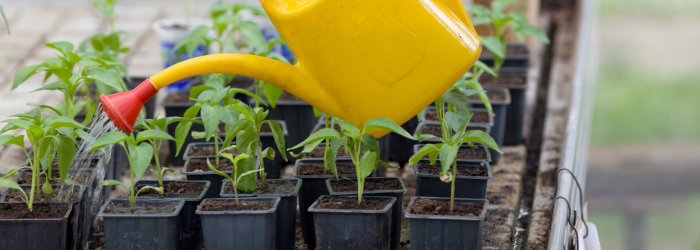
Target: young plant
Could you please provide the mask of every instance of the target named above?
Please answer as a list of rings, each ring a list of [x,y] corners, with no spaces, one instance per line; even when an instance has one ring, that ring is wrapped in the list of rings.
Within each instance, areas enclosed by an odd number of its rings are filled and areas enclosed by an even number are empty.
[[[99,184],[104,186],[113,185],[120,185],[126,188],[129,192],[129,201],[133,212],[136,199],[139,193],[145,189],[151,189],[155,190],[159,193],[163,193],[163,187],[144,186],[136,192],[135,187],[135,178],[141,178],[145,171],[149,166],[154,154],[153,146],[147,142],[150,140],[160,139],[170,137],[162,131],[154,130],[146,130],[138,134],[135,138],[120,131],[115,131],[104,134],[94,142],[89,150],[91,152],[112,144],[117,144],[122,146],[127,153],[127,158],[130,165],[130,176],[131,182],[129,187],[116,180],[102,180]]]
[[[67,181],[66,177],[76,153],[76,149],[75,145],[76,135],[72,129],[82,129],[83,126],[70,118],[61,116],[50,116],[43,119],[39,107],[33,111],[33,115],[27,114],[14,115],[15,119],[4,120],[7,124],[0,132],[0,145],[4,145],[11,144],[19,146],[24,152],[29,161],[30,166],[27,166],[10,170],[7,175],[0,179],[0,186],[8,188],[18,189],[24,193],[24,191],[13,181],[7,179],[19,170],[28,168],[32,170],[31,190],[28,198],[25,192],[25,200],[31,212],[35,191],[39,185],[40,177],[43,173],[47,178],[41,189],[43,193],[52,194],[53,192],[50,184],[52,163],[56,157],[58,165],[61,185],[71,182]],[[24,129],[28,140],[33,149],[33,158],[24,147],[25,135],[14,136],[4,133],[17,129]]]
[[[163,188],[163,176],[166,171],[173,173],[176,171],[173,169],[161,166],[158,153],[164,140],[169,140],[176,141],[176,139],[166,133],[167,126],[174,122],[193,121],[193,119],[188,119],[177,117],[159,118],[156,114],[156,118],[152,119],[146,119],[144,120],[138,119],[135,128],[139,130],[137,137],[137,142],[139,138],[147,138],[146,140],[152,147],[154,163],[150,165],[151,169],[155,174],[157,178],[159,187]],[[155,128],[161,129],[159,131]]]
[[[337,153],[339,149],[341,144],[336,140],[329,138],[321,140],[317,140],[306,145],[305,145],[303,150],[298,154],[290,153],[295,157],[312,152],[321,142],[325,142],[324,157],[324,175],[330,169],[333,175],[338,179],[336,164]],[[336,124],[330,115],[326,114],[314,107],[314,113],[317,118],[324,114],[324,124],[326,129],[334,129]]]
[[[246,154],[240,154],[234,158],[233,155],[226,153],[220,153],[224,158],[229,159],[234,166],[233,170],[230,176],[224,173],[217,170],[211,163],[207,158],[207,162],[209,169],[219,175],[227,178],[231,181],[235,196],[236,202],[238,205],[238,198],[237,194],[239,189],[244,190],[255,190],[255,182],[243,182],[242,179],[247,176],[253,176],[254,179],[254,173],[262,172],[264,169],[251,170],[245,171],[243,164],[241,161],[246,159],[250,156]],[[245,185],[247,187],[242,187]]]
[[[334,148],[337,153],[337,149],[342,145],[347,155],[349,155],[355,167],[358,187],[358,204],[361,203],[365,179],[375,170],[379,164],[387,168],[396,168],[379,160],[380,151],[376,138],[369,133],[376,129],[381,129],[393,132],[410,139],[415,140],[411,135],[393,121],[386,118],[375,118],[368,121],[363,125],[361,130],[355,125],[340,118],[332,116],[333,121],[339,124],[342,132],[338,133],[334,128],[324,128],[311,135],[304,141],[290,149],[294,149],[319,141],[326,139],[330,139],[330,143],[325,146]]]
[[[472,130],[466,131],[471,115],[468,110],[460,109],[456,109],[453,113],[448,107],[453,100],[447,100],[444,95],[436,100],[437,115],[440,122],[442,137],[437,137],[429,134],[421,135],[420,131],[416,131],[419,142],[431,138],[438,138],[441,143],[433,144],[428,144],[424,146],[409,159],[409,163],[414,165],[426,155],[429,155],[430,163],[434,165],[439,154],[442,170],[440,179],[444,182],[452,184],[451,191],[450,210],[452,211],[454,207],[454,196],[457,164],[455,160],[460,147],[465,143],[473,147],[475,141],[499,152],[502,152],[491,136],[484,132],[479,130]],[[471,90],[467,95],[482,92],[482,91]],[[452,173],[448,172],[452,166]]]
[[[221,74],[212,74],[205,84],[191,88],[190,99],[196,102],[195,106],[188,108],[183,116],[185,120],[179,123],[176,129],[176,133],[177,155],[182,146],[189,130],[197,117],[196,115],[201,112],[200,122],[204,125],[205,133],[193,132],[193,136],[197,138],[205,138],[208,142],[213,136],[216,155],[216,166],[219,167],[219,155],[225,148],[229,147],[237,133],[230,133],[231,128],[243,125],[236,125],[239,120],[240,114],[236,107],[240,105],[240,100],[231,97],[235,94],[240,93],[245,94],[262,101],[259,97],[248,91],[242,89],[229,87],[223,87],[223,78]],[[224,139],[219,138],[217,133],[220,122],[224,122],[227,133]],[[219,141],[223,141],[223,147],[219,148]]]
[[[52,90],[57,90],[63,92],[65,98],[61,104],[57,107],[29,104],[53,111],[56,115],[74,118],[84,107],[86,115],[86,120],[82,123],[86,125],[90,123],[97,106],[94,100],[88,97],[76,99],[76,90],[82,85],[87,85],[95,81],[105,84],[119,91],[125,90],[122,80],[114,73],[107,69],[109,66],[108,62],[83,52],[73,52],[74,46],[68,42],[56,42],[44,44],[45,46],[54,49],[59,52],[57,57],[45,59],[43,63],[22,68],[15,74],[11,90],[15,89],[33,75],[40,72],[45,72],[44,83],[54,74],[59,80],[45,85],[33,91]]]
[[[491,9],[479,4],[474,4],[467,7],[467,11],[475,17],[471,19],[473,26],[486,25],[489,30],[489,36],[481,36],[482,44],[493,53],[494,59],[494,68],[497,73],[502,66],[505,59],[507,50],[507,39],[514,34],[520,43],[524,42],[525,37],[529,36],[548,44],[550,42],[547,36],[539,27],[528,24],[525,15],[519,11],[511,10],[506,13],[506,9],[517,4],[514,0],[495,0],[491,2]]]

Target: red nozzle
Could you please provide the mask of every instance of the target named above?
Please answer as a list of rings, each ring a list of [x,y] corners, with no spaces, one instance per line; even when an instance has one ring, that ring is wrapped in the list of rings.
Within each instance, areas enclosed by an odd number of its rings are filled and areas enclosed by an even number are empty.
[[[129,133],[133,132],[133,126],[144,104],[152,97],[156,94],[158,90],[152,84],[148,78],[133,90],[113,94],[106,97],[103,93],[100,97],[103,109],[115,126],[124,132]]]

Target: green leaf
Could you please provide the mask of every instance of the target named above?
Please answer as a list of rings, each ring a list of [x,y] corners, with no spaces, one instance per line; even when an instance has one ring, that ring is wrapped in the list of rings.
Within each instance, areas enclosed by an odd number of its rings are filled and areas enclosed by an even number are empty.
[[[511,1],[507,0],[493,0],[495,1],[491,1],[491,8],[492,12],[497,13],[503,13],[507,7],[511,4]]]
[[[0,138],[0,145],[13,144],[18,146],[22,148],[24,148],[24,135],[13,136],[11,135],[1,135]]]
[[[235,108],[229,107],[224,107],[222,110],[221,121],[229,125],[233,125],[237,122],[239,118],[241,113],[237,110]]]
[[[228,146],[235,137],[239,132],[239,131],[244,130],[249,127],[251,126],[251,124],[248,120],[244,119],[241,119],[235,122],[231,127],[230,125],[228,129],[226,132],[226,136],[224,140],[223,145],[224,147]]]
[[[322,139],[333,139],[342,140],[341,136],[340,135],[336,130],[329,128],[325,128],[316,132],[310,136],[302,142],[295,146],[289,149],[292,150],[300,147]]]
[[[315,117],[317,117],[317,118],[324,114],[324,112],[320,110],[315,107],[313,107],[313,109]]]
[[[24,191],[15,181],[3,178],[0,178],[0,187],[10,188],[19,190],[23,193],[25,197],[25,201],[28,200],[26,193]]]
[[[201,111],[202,123],[203,121],[205,129],[207,142],[212,136],[216,136],[219,123],[221,121],[222,111],[222,107],[217,105],[212,106],[210,105],[203,105]]]
[[[336,162],[338,151],[342,145],[342,143],[337,139],[330,139],[326,145],[326,150],[324,153],[324,165],[328,167],[336,178],[337,180],[338,176]]]
[[[147,143],[142,143],[137,146],[131,145],[133,144],[128,144],[130,158],[131,162],[130,166],[136,177],[137,178],[141,178],[143,174],[150,164],[153,156],[153,149],[151,145]]]
[[[6,24],[7,32],[8,30],[8,35],[11,35],[9,24],[9,23],[6,17],[2,6],[0,6],[0,13]]]
[[[489,74],[495,77],[497,76],[496,72],[483,62],[479,60],[478,60],[474,63],[473,67],[480,69]]]
[[[459,149],[459,145],[457,144],[451,145],[447,144],[443,144],[439,151],[441,165],[443,172],[442,170],[443,175],[447,173],[448,169],[451,167],[453,162],[455,161],[457,153]]]
[[[255,22],[249,21],[242,21],[238,26],[234,28],[239,31],[248,45],[256,53],[268,52],[266,50],[267,48],[266,41],[259,27]]]
[[[183,120],[178,123],[175,131],[176,151],[175,155],[178,155],[181,149],[184,144],[185,140],[188,136],[190,130],[192,126],[193,122],[188,120]],[[197,114],[201,108],[201,106],[193,106],[188,108],[183,116],[183,117],[188,119],[195,118]]]
[[[273,160],[275,156],[275,152],[272,148],[268,147],[262,151],[262,157],[266,158],[270,160]]]
[[[377,164],[378,159],[377,154],[378,153],[372,152],[368,152],[370,153],[365,153],[360,160],[360,168],[359,166],[360,173],[357,173],[357,177],[363,179],[364,179],[370,175],[374,170]]]
[[[269,102],[272,108],[275,108],[278,100],[281,96],[284,91],[283,89],[277,86],[270,83],[264,82],[263,83],[263,93],[266,98]]]
[[[31,169],[31,167],[25,166],[26,167],[15,168],[10,170],[6,175],[1,178],[6,179],[7,179],[11,177],[16,173],[21,170],[24,169]]]
[[[97,81],[101,82],[115,89],[120,92],[126,91],[124,87],[123,87],[121,78],[116,75],[107,69],[95,67],[87,70],[88,75],[93,78]]]
[[[358,127],[353,124],[343,119],[338,117],[332,116],[332,118],[335,122],[339,124],[342,130],[346,131],[347,133],[355,135],[360,134],[360,131]]]
[[[43,128],[47,131],[49,131],[57,129],[63,127],[80,129],[85,128],[83,125],[70,118],[63,116],[50,116],[46,118],[45,118],[41,128]]]
[[[491,10],[484,6],[479,4],[474,4],[466,7],[468,12],[473,14],[476,16],[486,16],[490,15],[491,11]]]
[[[237,13],[242,10],[249,10],[254,13],[254,14],[259,16],[266,17],[266,16],[265,12],[258,7],[244,2],[240,2],[233,5],[232,9],[233,13]]]
[[[439,148],[438,148],[433,144],[428,144],[426,145],[425,145],[410,157],[409,162],[412,165],[414,165],[427,154],[435,152],[435,153],[439,152]],[[436,163],[434,161],[430,163],[432,164]]]
[[[291,153],[293,157],[298,157],[301,155],[309,153],[313,151],[323,140],[318,140],[309,144],[305,145],[304,149],[298,154]],[[291,152],[291,149],[290,150]]]
[[[483,131],[479,130],[470,130],[466,132],[465,132],[463,136],[461,141],[462,143],[473,142],[477,142],[485,145],[486,146],[495,150],[498,152],[502,153],[501,149],[491,136]]]
[[[250,154],[251,155],[255,155],[258,145],[256,142],[258,136],[255,132],[254,127],[247,127],[246,129],[239,132],[236,137],[236,142],[238,147],[238,151],[242,153]]]
[[[53,189],[49,183],[50,182],[45,182],[42,186],[41,188],[43,193],[48,194],[53,194]]]
[[[363,153],[370,152],[374,152],[378,154],[379,156],[380,147],[377,141],[373,136],[368,134],[364,134],[361,138],[360,143],[361,141],[360,150]]]
[[[129,136],[119,131],[113,131],[104,134],[93,143],[89,151],[90,152],[103,148],[105,146],[121,142],[129,138]]]
[[[54,146],[57,152],[58,158],[58,163],[60,178],[60,183],[63,184],[76,154],[76,147],[75,142],[68,137],[64,136],[57,136],[54,140]]]
[[[475,17],[471,19],[472,23],[472,25],[476,26],[481,25],[489,24],[493,23],[493,20],[488,16],[475,16]]]
[[[31,65],[22,68],[15,73],[12,86],[11,89],[12,90],[16,89],[19,85],[26,81],[28,78],[37,73],[36,70],[42,65]]]
[[[380,160],[379,163],[384,167],[390,169],[398,169],[399,167],[391,165]]]
[[[273,120],[267,120],[267,122],[271,128],[274,140],[279,152],[286,152],[285,141],[284,135],[280,125],[275,121]],[[287,162],[287,158],[286,153],[281,153],[282,157]]]
[[[10,119],[2,121],[8,123],[23,129],[28,130],[29,128],[29,126],[33,125],[33,123],[27,120],[23,119]]]
[[[108,186],[117,185],[126,186],[120,182],[121,181],[113,180],[101,180],[99,184],[102,186]]]
[[[550,40],[546,34],[538,27],[533,25],[527,24],[523,24],[520,28],[520,29],[523,33],[536,39],[543,42],[543,43],[548,44],[550,43]]]
[[[255,170],[255,157],[250,157],[239,160],[236,166],[238,176],[237,177],[238,189],[242,191],[254,191],[257,185],[255,175],[249,174],[244,174]]]
[[[142,188],[137,191],[136,196],[142,191],[146,189],[150,189],[154,190],[160,194],[163,194],[164,191],[163,188],[159,187],[149,186],[143,186]]]
[[[466,126],[471,117],[468,110],[458,110],[457,113],[453,113],[452,111],[448,111],[445,115],[445,119],[448,125],[456,132],[458,132]]]
[[[483,46],[490,50],[494,55],[503,58],[505,57],[505,53],[504,48],[502,43],[497,37],[489,36],[482,36],[481,38]]]
[[[150,130],[145,130],[138,133],[137,135],[136,142],[138,143],[147,140],[159,139],[162,140],[175,140],[175,138],[174,138],[165,132],[158,130],[152,129],[148,129]]]
[[[72,43],[64,41],[58,41],[60,42],[48,43],[44,44],[44,46],[58,50],[62,53],[66,55],[70,52],[72,52],[74,48],[74,46]]]
[[[229,90],[229,94],[231,95],[239,93],[244,94],[251,97],[256,99],[257,100],[261,103],[265,104],[266,102],[257,95],[249,91],[243,89],[237,88],[232,88]]]
[[[207,158],[207,165],[210,170],[218,175],[222,176],[226,178],[231,178],[230,176],[220,171],[214,167],[211,163],[209,158]]]
[[[486,91],[483,91],[483,87],[482,86],[479,82],[475,80],[470,80],[472,81],[467,81],[466,84],[470,86],[472,89],[477,90],[482,90],[482,92],[478,93],[479,96],[483,104],[491,114],[495,116],[493,109],[487,94],[486,95]]]
[[[385,118],[373,118],[365,123],[363,127],[363,133],[367,133],[369,131],[373,129],[381,129],[388,130],[412,140],[416,140],[411,135],[400,126],[393,121],[389,119]]]

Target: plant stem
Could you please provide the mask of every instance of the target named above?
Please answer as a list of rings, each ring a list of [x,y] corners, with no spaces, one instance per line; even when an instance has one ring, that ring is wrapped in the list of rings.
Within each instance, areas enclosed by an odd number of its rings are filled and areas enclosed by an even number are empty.
[[[39,169],[38,167],[39,165],[38,150],[35,149],[33,153],[34,155],[34,162],[31,167],[32,171],[32,183],[30,192],[30,196],[28,204],[28,208],[31,214],[32,211],[33,213],[33,204],[35,189],[37,187],[39,179],[38,177]],[[38,145],[34,143],[33,145]]]
[[[163,188],[163,178],[161,168],[159,162],[158,152],[159,150],[159,146],[156,146],[156,140],[150,140],[151,144],[152,146],[153,144],[154,151],[154,155],[156,171],[156,174],[158,181],[160,187]],[[157,144],[160,145],[160,142]]]
[[[130,195],[129,200],[131,208],[131,211],[134,211],[135,199],[135,192],[134,179],[135,175],[133,170],[134,169],[130,170],[131,175],[130,182]]]
[[[457,166],[456,161],[453,162],[452,171],[452,176],[451,191],[450,210],[451,211],[453,211],[454,205],[455,188],[455,184],[457,175],[456,174],[456,170]]]
[[[215,152],[217,152],[215,156],[216,162],[216,164],[217,170],[220,166],[219,148],[218,141],[218,135],[215,135],[214,137],[215,145],[214,143],[215,148]],[[218,134],[218,131],[217,132]]]
[[[260,139],[260,135],[258,133],[257,137],[256,142],[258,150],[258,157],[261,171],[260,173],[261,181],[263,188],[266,184],[266,174],[264,170],[264,156],[262,156],[262,147],[259,137]]]

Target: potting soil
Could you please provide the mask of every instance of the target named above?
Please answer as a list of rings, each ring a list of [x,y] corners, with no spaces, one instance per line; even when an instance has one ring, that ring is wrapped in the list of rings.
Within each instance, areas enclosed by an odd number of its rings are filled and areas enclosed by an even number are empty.
[[[454,208],[451,212],[450,207],[450,201],[439,201],[428,199],[417,199],[412,206],[408,208],[409,213],[415,214],[428,215],[437,215],[460,216],[476,217],[481,215],[484,206],[484,202],[478,202],[471,204],[454,204]]]

